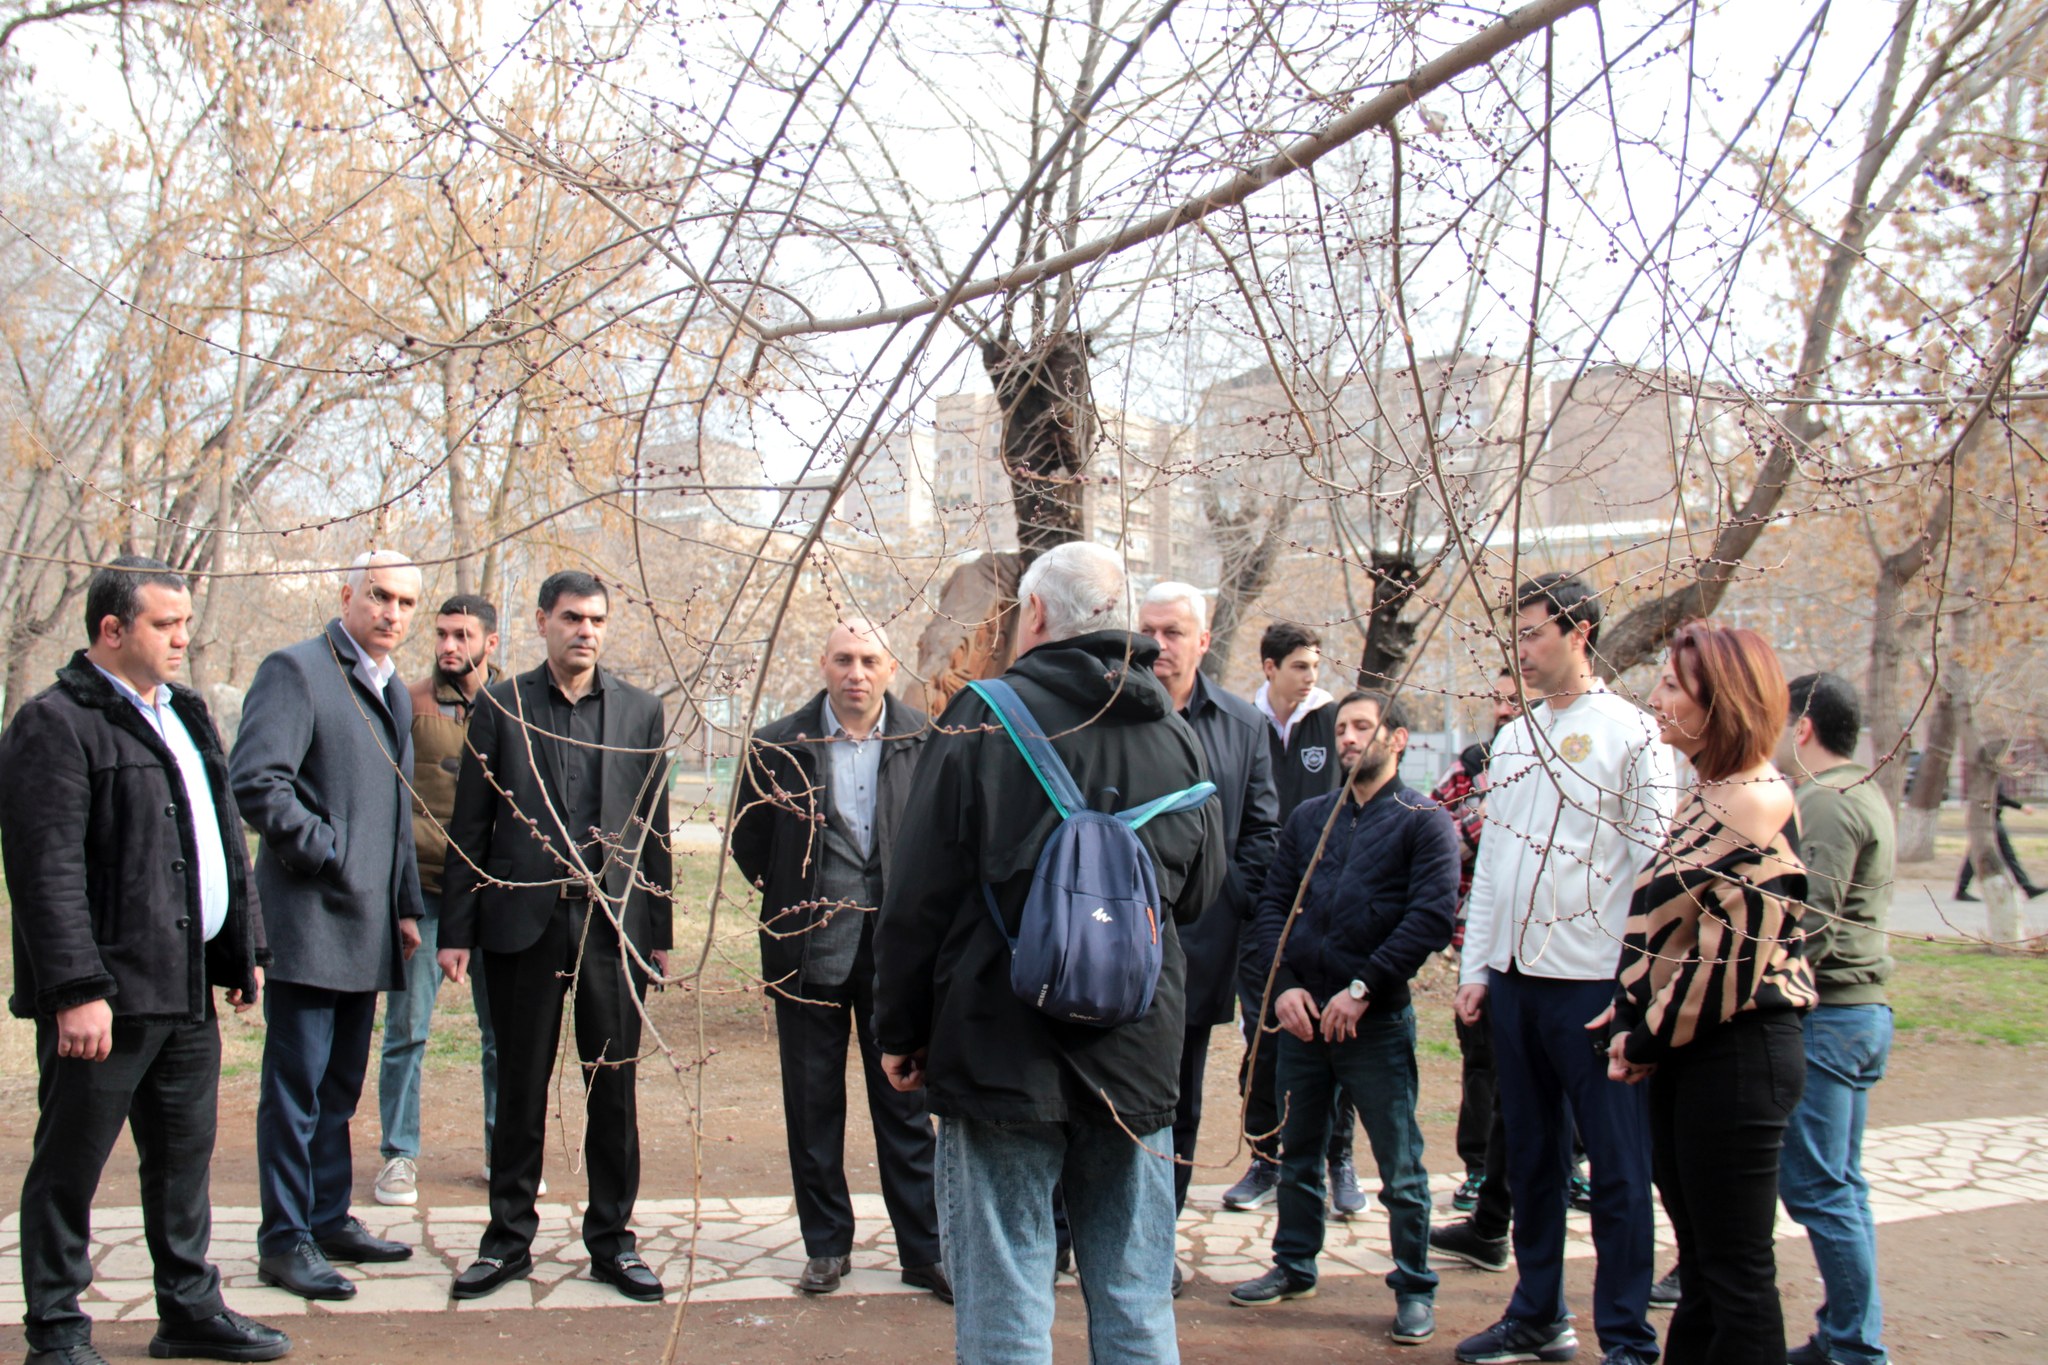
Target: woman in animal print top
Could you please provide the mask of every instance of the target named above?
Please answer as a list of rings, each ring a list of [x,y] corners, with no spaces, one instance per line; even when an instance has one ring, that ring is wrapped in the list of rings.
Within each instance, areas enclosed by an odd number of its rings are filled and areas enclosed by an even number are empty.
[[[1654,1180],[1678,1238],[1683,1290],[1664,1343],[1666,1365],[1743,1365],[1787,1359],[1773,1248],[1779,1160],[1787,1120],[1801,1098],[1805,1074],[1800,1014],[1818,1001],[1798,922],[1807,890],[1792,790],[1769,760],[1789,711],[1787,685],[1772,648],[1755,632],[1695,621],[1677,633],[1651,699],[1664,741],[1689,758],[1692,770],[1666,842],[1636,882],[1622,949],[1613,1011],[1595,1023],[1608,1034],[1609,1077],[1630,1083],[1649,1081]]]

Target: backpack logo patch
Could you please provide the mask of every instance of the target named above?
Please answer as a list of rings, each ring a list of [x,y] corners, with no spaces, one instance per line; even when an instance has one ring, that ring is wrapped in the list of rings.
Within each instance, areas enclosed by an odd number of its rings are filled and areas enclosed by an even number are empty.
[[[1320,773],[1326,765],[1328,757],[1328,750],[1326,746],[1312,746],[1303,748],[1300,754],[1302,765],[1309,773]]]

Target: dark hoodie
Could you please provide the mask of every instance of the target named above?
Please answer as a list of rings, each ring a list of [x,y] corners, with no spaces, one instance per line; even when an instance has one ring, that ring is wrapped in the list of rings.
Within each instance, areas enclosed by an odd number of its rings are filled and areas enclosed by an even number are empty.
[[[1216,896],[1226,872],[1219,803],[1153,820],[1139,832],[1157,867],[1161,896],[1171,913],[1160,980],[1150,1011],[1140,1020],[1110,1030],[1057,1022],[1019,1001],[1009,987],[1010,953],[991,918],[980,886],[989,883],[1013,932],[1037,857],[1059,816],[980,696],[963,689],[941,716],[916,770],[888,890],[875,927],[876,1034],[883,1051],[904,1055],[928,1048],[926,1083],[933,1114],[995,1122],[1117,1122],[1142,1135],[1170,1125],[1178,1095],[1178,1065],[1183,1036],[1185,963],[1174,923],[1188,923]],[[1151,672],[1157,646],[1125,631],[1104,631],[1039,646],[1004,675],[1049,734],[1058,753],[1091,800],[1105,787],[1117,788],[1120,810],[1206,780],[1204,751]]]

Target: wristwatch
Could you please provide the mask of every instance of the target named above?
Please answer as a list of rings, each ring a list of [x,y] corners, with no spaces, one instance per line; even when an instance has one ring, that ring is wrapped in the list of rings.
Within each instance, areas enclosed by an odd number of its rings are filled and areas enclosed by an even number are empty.
[[[1362,980],[1354,979],[1349,983],[1348,993],[1352,999],[1361,1001],[1365,999],[1368,993],[1368,987]]]

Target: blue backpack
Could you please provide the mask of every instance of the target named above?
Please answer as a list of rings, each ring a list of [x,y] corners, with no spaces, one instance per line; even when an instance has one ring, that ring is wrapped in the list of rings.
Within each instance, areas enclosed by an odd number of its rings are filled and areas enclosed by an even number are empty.
[[[990,705],[1061,817],[1039,855],[1015,937],[1009,934],[991,886],[983,885],[989,910],[1011,950],[1011,986],[1019,999],[1057,1020],[1110,1027],[1141,1019],[1152,1002],[1163,960],[1157,877],[1153,858],[1134,832],[1156,815],[1199,808],[1217,789],[1206,781],[1130,810],[1112,814],[1090,808],[1070,773],[1017,693],[1004,681],[970,682],[969,686]]]

